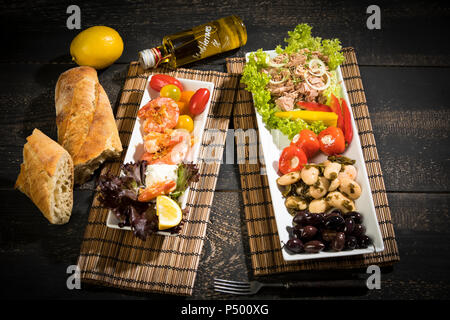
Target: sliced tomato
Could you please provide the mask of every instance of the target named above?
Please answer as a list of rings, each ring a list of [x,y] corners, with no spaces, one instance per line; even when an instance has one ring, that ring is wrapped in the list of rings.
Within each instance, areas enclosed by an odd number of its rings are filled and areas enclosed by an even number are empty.
[[[175,85],[181,90],[179,91],[183,91],[183,86],[179,80],[171,76],[164,74],[157,74],[152,76],[149,85],[152,89],[159,92],[164,86],[171,84]]]
[[[351,120],[351,115],[350,110],[345,100],[346,99],[341,98],[341,108],[343,112],[344,120],[344,134],[345,140],[349,146],[350,142],[351,143],[353,136],[353,132]]]
[[[202,113],[205,109],[207,104],[210,97],[210,91],[206,88],[201,88],[196,91],[191,98],[189,102],[189,110],[192,115],[198,115]]]
[[[298,106],[307,110],[314,111],[332,112],[331,108],[327,105],[321,104],[314,102],[299,101],[297,104]]]
[[[281,154],[279,161],[279,171],[284,174],[295,171],[300,171],[307,162],[307,157],[304,151],[300,148],[294,145],[287,146],[289,147],[284,148]]]
[[[343,132],[344,130],[344,124],[343,115],[340,104],[339,100],[333,93],[331,96],[331,103],[330,107],[334,113],[336,113],[338,117],[337,124],[338,128],[340,128]]]
[[[339,128],[335,127],[329,127],[319,133],[318,138],[320,145],[320,150],[327,155],[337,155],[343,153],[345,150],[345,139],[343,131]]]
[[[308,129],[305,129],[300,131],[301,132],[296,135],[295,135],[291,142],[291,145],[295,145],[300,148],[304,151],[308,159],[312,158],[318,152],[320,148],[320,144],[316,134],[312,131]]]

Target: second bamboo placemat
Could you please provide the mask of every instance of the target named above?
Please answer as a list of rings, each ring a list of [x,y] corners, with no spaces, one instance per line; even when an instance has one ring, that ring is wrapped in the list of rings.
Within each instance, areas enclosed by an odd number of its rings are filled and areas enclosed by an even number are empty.
[[[250,148],[257,148],[261,149],[257,141],[249,141],[246,137],[245,130],[258,130],[255,115],[255,110],[251,94],[244,89],[246,85],[240,84],[233,114],[235,127],[243,130],[236,133],[237,157],[241,178],[246,225],[248,230],[251,262],[254,275],[265,275],[290,271],[357,268],[375,264],[380,266],[392,264],[400,260],[383,178],[365,96],[354,48],[346,48],[342,50],[346,59],[341,66],[342,72],[356,122],[371,186],[374,203],[385,246],[384,252],[362,255],[337,258],[317,259],[306,261],[287,261],[283,260],[271,199],[264,163],[249,158],[255,154],[255,149],[249,152]],[[245,58],[229,58],[227,62],[228,73],[241,74],[245,63]],[[263,159],[263,155],[259,151],[259,158]]]
[[[183,69],[172,71],[162,68],[144,72],[135,61],[130,64],[117,111],[116,120],[124,150],[120,160],[107,162],[102,170],[102,174],[109,172],[118,174],[129,142],[147,79],[150,74],[165,73],[177,77],[214,82],[215,88],[211,95],[211,105],[201,146],[199,164],[199,181],[191,187],[187,203],[188,212],[183,216],[181,232],[174,236],[153,235],[143,241],[134,236],[131,231],[112,229],[105,226],[108,210],[101,206],[98,200],[98,194],[94,197],[78,261],[81,279],[87,282],[137,291],[155,292],[191,296],[208,223],[210,210],[222,157],[231,112],[235,97],[238,76],[212,71],[203,71]]]

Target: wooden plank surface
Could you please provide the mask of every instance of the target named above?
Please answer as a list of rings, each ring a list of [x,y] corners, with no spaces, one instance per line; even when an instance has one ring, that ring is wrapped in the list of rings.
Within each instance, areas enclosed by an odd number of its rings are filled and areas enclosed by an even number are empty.
[[[336,37],[340,38],[345,46],[354,46],[359,54],[359,62],[364,65],[424,65],[449,66],[450,43],[441,40],[437,46],[437,32],[442,35],[448,34],[450,28],[447,22],[450,16],[450,9],[442,2],[407,1],[409,2],[378,1],[377,5],[382,9],[381,30],[369,30],[366,26],[366,21],[369,16],[366,12],[367,7],[373,3],[369,1],[331,1],[327,0],[309,1],[241,1],[237,0],[188,2],[181,0],[148,2],[143,0],[130,2],[108,2],[107,6],[101,2],[77,2],[81,10],[83,28],[95,25],[108,25],[118,30],[124,37],[126,50],[119,61],[125,63],[136,59],[138,51],[160,43],[163,36],[187,29],[193,26],[232,14],[241,16],[247,27],[249,38],[248,45],[234,53],[239,55],[262,46],[266,49],[271,49],[281,42],[287,31],[297,24],[303,22],[311,24],[317,34],[325,38]],[[61,61],[70,61],[68,50],[71,40],[79,32],[75,30],[68,31],[66,27],[66,15],[67,4],[58,2],[49,6],[46,1],[39,0],[31,3],[24,2],[0,6],[0,21],[2,42],[8,42],[12,45],[9,50],[1,50],[0,61],[40,62]],[[53,40],[46,43],[47,50],[42,50],[42,38]]]
[[[82,11],[82,28],[102,24],[116,28],[125,40],[125,54],[113,65],[98,74],[113,106],[117,105],[129,62],[136,59],[138,51],[159,43],[163,35],[186,29],[201,23],[231,14],[240,15],[246,23],[249,39],[245,47],[193,64],[188,67],[206,70],[225,71],[225,58],[262,48],[269,49],[280,43],[288,31],[301,22],[309,22],[322,37],[340,37],[344,46],[355,46],[367,99],[385,182],[401,258],[394,268],[383,270],[382,289],[360,292],[294,291],[265,290],[252,299],[356,298],[361,299],[448,299],[450,291],[449,261],[450,153],[449,143],[450,93],[447,86],[450,73],[450,43],[441,40],[449,31],[450,8],[443,2],[408,1],[377,2],[382,11],[382,30],[368,30],[365,26],[369,1],[259,1],[247,2],[231,0],[188,3],[180,0],[167,2],[77,2]],[[79,32],[65,28],[67,4],[38,1],[0,4],[0,40],[9,46],[0,52],[0,175],[0,243],[2,296],[7,292],[9,298],[142,299],[176,299],[167,295],[141,294],[87,285],[81,290],[66,290],[66,267],[76,262],[93,194],[94,180],[75,189],[75,205],[70,223],[64,226],[51,226],[24,195],[12,189],[19,169],[23,144],[35,126],[55,139],[54,86],[60,73],[73,66],[68,53],[70,41]],[[224,163],[221,167],[205,243],[192,299],[212,299],[237,298],[215,294],[212,288],[213,277],[246,280],[251,273],[237,164]],[[308,272],[273,276],[268,280],[310,279],[334,274]]]
[[[41,298],[127,298],[170,299],[170,296],[134,293],[85,285],[83,290],[68,290],[65,286],[67,266],[76,262],[82,238],[80,232],[86,224],[87,214],[83,207],[90,204],[91,196],[89,192],[79,191],[75,193],[76,204],[70,223],[64,226],[52,226],[46,222],[22,194],[12,191],[2,191],[2,196],[11,200],[2,206],[3,219],[12,222],[8,224],[0,223],[0,231],[2,235],[0,250],[2,256],[1,273],[9,275],[3,279],[3,288],[9,288],[9,298],[32,298],[39,294]],[[440,194],[430,195],[404,193],[389,194],[389,200],[401,257],[401,261],[395,265],[393,269],[386,269],[382,275],[382,290],[375,290],[350,294],[346,291],[345,296],[364,299],[408,299],[420,296],[450,298],[450,286],[445,276],[450,265],[448,257],[450,238],[448,231],[450,227],[449,211],[450,203],[449,196]],[[249,260],[241,196],[239,192],[216,192],[193,295],[190,299],[213,299],[230,297],[214,293],[212,284],[215,277],[239,280],[248,280]],[[337,272],[303,272],[298,274],[277,275],[261,278],[263,280],[309,279],[321,276],[335,277]],[[271,290],[265,290],[256,298],[269,299],[276,297],[291,298],[304,298],[311,297],[311,292],[299,292],[289,293]],[[330,292],[313,292],[314,296],[324,298],[334,298],[341,297],[343,293],[332,291]],[[40,288],[45,278],[47,290],[40,292]],[[33,274],[29,268],[29,262],[33,261]]]

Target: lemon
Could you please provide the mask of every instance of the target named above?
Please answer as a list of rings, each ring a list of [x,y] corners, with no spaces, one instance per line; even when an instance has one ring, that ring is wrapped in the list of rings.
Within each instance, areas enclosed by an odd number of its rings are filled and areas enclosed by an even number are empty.
[[[163,230],[171,228],[177,226],[181,222],[182,216],[182,211],[176,201],[167,196],[158,196],[156,200],[156,204],[157,214],[159,218],[159,230]]]
[[[114,63],[122,54],[124,45],[121,37],[117,31],[107,26],[93,26],[79,33],[72,41],[70,47],[70,53],[74,62],[81,66],[90,66],[96,69],[103,69]]]

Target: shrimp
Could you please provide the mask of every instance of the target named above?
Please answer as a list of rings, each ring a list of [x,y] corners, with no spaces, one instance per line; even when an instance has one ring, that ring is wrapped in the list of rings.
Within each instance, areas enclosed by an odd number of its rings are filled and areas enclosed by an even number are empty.
[[[145,133],[156,132],[162,133],[167,129],[171,129],[175,127],[178,121],[179,115],[179,108],[177,103],[173,99],[164,97],[159,97],[154,99],[149,102],[143,107],[138,111],[138,117],[144,120],[143,127]]]
[[[185,158],[191,146],[191,138],[190,134],[187,130],[181,129],[172,130],[169,136],[164,138],[165,144],[160,144],[156,141],[151,141],[150,139],[144,143],[145,147],[147,144],[146,151],[140,159],[147,161],[147,164],[178,164],[182,162]],[[150,152],[155,151],[157,152]]]
[[[173,146],[178,143],[181,142],[181,138],[173,135],[174,130],[167,129],[164,133],[156,132],[150,132],[143,137],[144,143],[144,148],[146,152],[151,153],[156,153],[167,147]]]
[[[146,202],[150,201],[160,195],[163,195],[168,194],[176,189],[176,182],[172,180],[170,181],[164,181],[158,182],[152,185],[147,187],[144,189],[142,188],[139,190],[138,201],[142,202]]]

